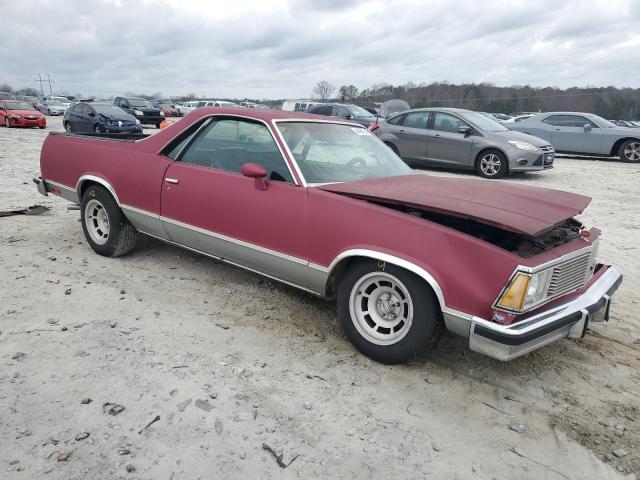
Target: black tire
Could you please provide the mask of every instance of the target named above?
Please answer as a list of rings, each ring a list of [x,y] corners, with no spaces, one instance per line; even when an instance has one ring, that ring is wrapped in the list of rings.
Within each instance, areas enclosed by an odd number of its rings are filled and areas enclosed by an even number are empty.
[[[102,127],[98,124],[97,123],[94,127],[94,133],[99,134],[105,133],[105,131],[103,127]]]
[[[69,133],[73,133],[72,126],[70,122],[65,122],[64,127],[66,132]]]
[[[369,358],[384,364],[397,364],[404,363],[421,354],[426,353],[434,349],[444,330],[442,315],[437,299],[431,288],[425,281],[414,274],[395,265],[371,260],[363,260],[351,265],[342,277],[338,287],[337,302],[338,317],[349,339],[358,350]],[[379,305],[384,293],[374,301],[375,289],[366,300],[359,288],[364,282],[390,277],[398,281],[408,295],[413,310],[410,325],[405,328],[399,328],[400,333],[405,330],[404,336],[387,344],[379,344],[371,340],[361,333],[362,326],[358,327],[354,305],[369,303]],[[408,307],[398,309],[406,314]],[[376,328],[381,329],[382,322]],[[379,314],[381,308],[376,307]],[[378,277],[383,274],[387,277]],[[374,332],[373,328],[368,332]]]
[[[479,176],[490,179],[495,179],[504,177],[508,172],[508,161],[505,155],[497,149],[483,150],[478,156],[476,160],[476,170]]]
[[[156,123],[156,128],[159,129],[161,128],[161,123]]]
[[[44,129],[47,127],[45,126],[39,126],[40,129]]]
[[[640,140],[632,139],[626,141],[622,143],[618,151],[620,160],[627,163],[640,163]]]
[[[111,194],[103,187],[99,185],[93,184],[87,188],[82,197],[81,206],[81,221],[86,240],[94,251],[101,255],[109,257],[118,257],[126,254],[134,248],[137,240],[137,231],[124,215]],[[92,208],[87,208],[90,202],[98,203],[106,214],[109,226],[107,236],[104,237],[106,241],[102,244],[95,241],[88,229],[88,210],[92,210]]]
[[[389,142],[383,142],[398,156],[399,156],[399,152],[397,148],[393,143]]]

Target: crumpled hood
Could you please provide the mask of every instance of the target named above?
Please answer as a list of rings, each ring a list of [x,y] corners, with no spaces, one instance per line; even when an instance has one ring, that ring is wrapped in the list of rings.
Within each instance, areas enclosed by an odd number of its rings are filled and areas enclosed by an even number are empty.
[[[560,224],[583,211],[590,202],[589,197],[557,190],[520,185],[504,182],[436,177],[419,174],[323,185],[314,188],[365,200],[380,201],[470,219],[505,230],[530,236],[536,236]]]

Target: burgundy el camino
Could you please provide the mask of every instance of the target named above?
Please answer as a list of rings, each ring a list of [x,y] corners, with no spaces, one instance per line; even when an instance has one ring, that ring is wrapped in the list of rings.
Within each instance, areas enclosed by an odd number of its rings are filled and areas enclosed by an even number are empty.
[[[444,328],[469,339],[470,349],[501,360],[509,360],[560,339],[582,337],[590,322],[608,320],[611,297],[623,278],[615,268],[596,262],[600,231],[587,228],[574,218],[591,200],[576,194],[512,184],[414,174],[391,150],[359,124],[313,115],[252,109],[201,108],[153,136],[84,135],[53,133],[46,138],[41,155],[41,176],[34,179],[41,194],[53,193],[79,205],[86,242],[100,255],[115,257],[131,251],[141,233],[233,264],[324,297],[336,298],[339,319],[352,343],[364,354],[382,363],[400,363],[434,347]]]

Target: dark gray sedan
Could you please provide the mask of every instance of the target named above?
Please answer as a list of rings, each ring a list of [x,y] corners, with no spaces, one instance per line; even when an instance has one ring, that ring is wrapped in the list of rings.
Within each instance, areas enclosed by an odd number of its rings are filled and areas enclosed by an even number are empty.
[[[511,172],[539,171],[553,166],[555,152],[549,142],[530,135],[512,131],[495,120],[473,111],[450,108],[425,108],[401,112],[378,124],[370,126],[371,131],[408,163],[420,165],[443,166],[476,170],[478,174],[486,178],[499,178]]]
[[[546,112],[520,122],[511,126],[512,129],[527,133],[544,139],[550,142],[557,152],[593,156],[619,156],[621,160],[628,162],[640,162],[640,131],[630,128],[617,126],[605,119],[593,114],[574,112]]]

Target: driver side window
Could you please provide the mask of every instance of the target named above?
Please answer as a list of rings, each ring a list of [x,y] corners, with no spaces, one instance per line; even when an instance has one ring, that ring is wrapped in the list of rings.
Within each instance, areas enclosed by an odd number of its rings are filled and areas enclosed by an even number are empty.
[[[182,156],[180,160],[185,163],[223,170],[229,172],[240,173],[242,165],[246,163],[253,163],[263,166],[267,171],[267,179],[294,183],[293,179],[285,161],[273,137],[266,126],[260,123],[243,120],[227,119],[223,118],[212,122],[200,133]]]

